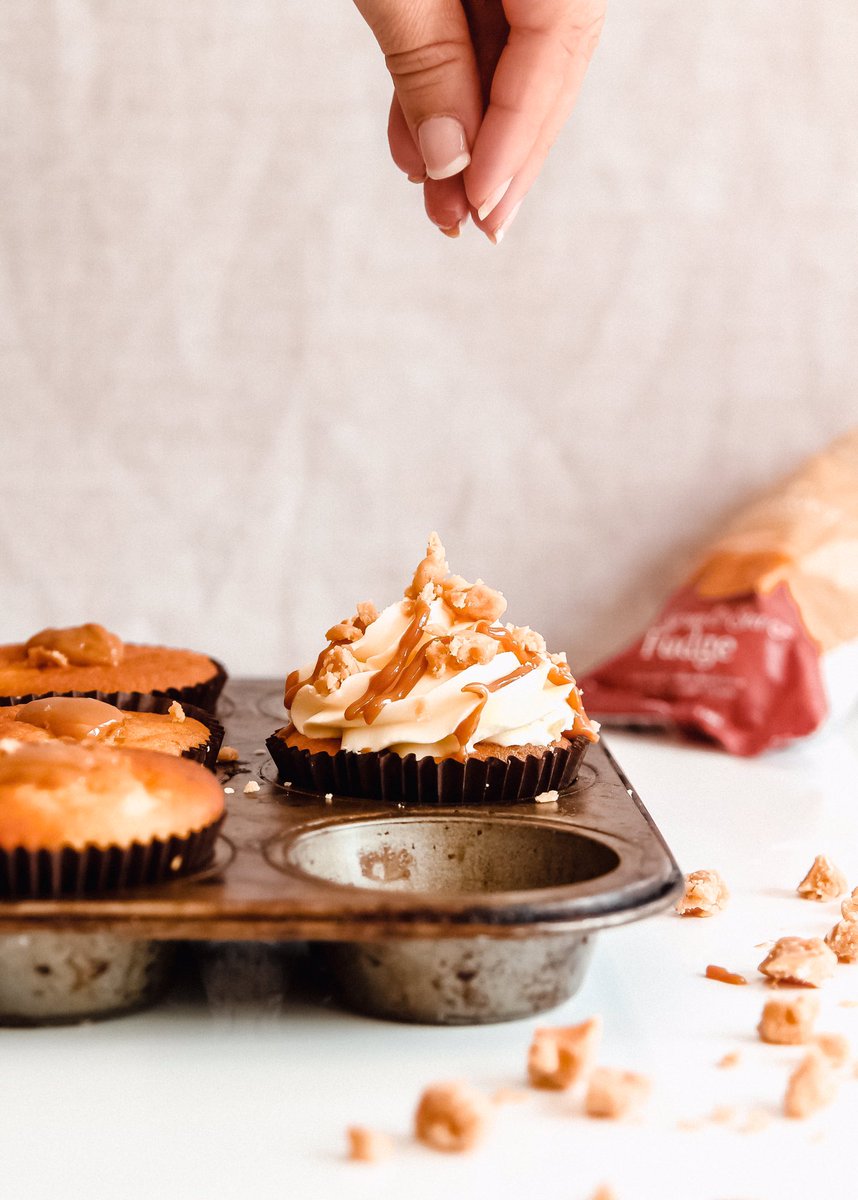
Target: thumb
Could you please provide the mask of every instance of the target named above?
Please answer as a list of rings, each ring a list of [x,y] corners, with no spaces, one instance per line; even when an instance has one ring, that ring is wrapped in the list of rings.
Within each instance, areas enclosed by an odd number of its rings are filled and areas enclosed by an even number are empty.
[[[459,0],[355,0],[356,6],[370,26],[384,54],[404,118],[423,159],[429,179],[442,180],[460,173],[470,163],[470,152],[479,128],[483,109],[477,65],[467,20]]]

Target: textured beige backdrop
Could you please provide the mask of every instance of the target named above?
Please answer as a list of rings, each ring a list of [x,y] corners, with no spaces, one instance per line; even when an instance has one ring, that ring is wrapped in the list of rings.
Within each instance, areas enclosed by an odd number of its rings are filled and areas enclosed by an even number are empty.
[[[680,576],[695,548],[740,501],[858,419],[858,10],[855,0],[616,0],[579,109],[505,243],[496,250],[473,232],[450,243],[421,218],[421,196],[388,162],[384,134],[388,87],[373,39],[347,0],[1,0],[0,14],[0,642],[47,624],[99,618],[127,636],[194,645],[220,654],[236,672],[277,673],[315,653],[323,630],[358,598],[394,599],[432,526],[446,537],[454,568],[504,586],[514,618],[534,624],[583,665],[625,639]]]

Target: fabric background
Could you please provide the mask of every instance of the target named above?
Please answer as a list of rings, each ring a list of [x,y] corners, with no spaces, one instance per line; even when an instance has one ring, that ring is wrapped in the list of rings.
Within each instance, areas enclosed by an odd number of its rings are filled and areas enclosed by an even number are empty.
[[[389,163],[384,136],[389,87],[374,39],[346,0],[2,0],[0,21],[0,641],[18,640],[44,625],[99,619],[127,638],[189,645],[220,655],[235,672],[277,674],[317,653],[324,629],[366,596],[383,605],[399,595],[432,527],[445,537],[453,569],[504,588],[514,620],[534,625],[581,667],[620,644],[652,611],[729,512],[858,418],[858,5],[838,0],[810,8],[797,0],[615,0],[578,110],[502,247],[495,249],[473,231],[450,243],[422,218],[422,196]]]

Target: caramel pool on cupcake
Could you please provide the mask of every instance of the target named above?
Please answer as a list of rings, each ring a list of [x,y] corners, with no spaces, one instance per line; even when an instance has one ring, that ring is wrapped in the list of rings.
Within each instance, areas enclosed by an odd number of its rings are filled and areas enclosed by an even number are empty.
[[[203,654],[185,649],[127,643],[99,624],[89,623],[84,625],[40,630],[24,642],[0,645],[0,699],[8,702],[28,697],[67,692],[169,692],[188,703],[212,710],[225,680],[223,668],[214,660]]]
[[[457,800],[478,799],[518,799],[571,782],[587,744],[598,739],[597,726],[589,720],[564,654],[549,654],[543,638],[529,627],[500,623],[507,606],[503,595],[479,580],[473,584],[450,572],[441,541],[434,532],[403,598],[379,613],[371,603],[360,603],[355,614],[327,630],[328,643],[314,663],[288,676],[284,700],[291,722],[268,741],[282,778],[318,789],[327,781],[361,795],[392,793],[390,798],[417,798],[414,793],[427,790],[427,798]],[[414,764],[388,789],[382,776],[392,780],[391,757]],[[449,764],[459,768],[445,771],[446,788],[430,780],[431,768]],[[386,758],[377,775],[366,760],[371,756]],[[323,756],[340,761],[328,772]],[[364,761],[347,763],[343,755]]]
[[[186,714],[179,703],[174,701],[167,713],[127,711],[97,698],[60,696],[40,698],[24,704],[0,708],[0,737],[30,743],[59,740],[112,746],[117,748],[142,749],[179,756],[202,750],[209,744],[211,732],[207,726]]]

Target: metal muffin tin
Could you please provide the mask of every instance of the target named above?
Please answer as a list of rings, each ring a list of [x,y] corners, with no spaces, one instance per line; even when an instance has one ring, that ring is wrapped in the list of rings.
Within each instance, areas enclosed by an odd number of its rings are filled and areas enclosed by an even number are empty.
[[[228,744],[238,749],[239,762],[221,765],[228,813],[213,865],[206,872],[161,886],[94,898],[7,902],[0,904],[0,936],[68,932],[157,942],[183,940],[205,943],[209,957],[217,942],[308,942],[330,976],[344,1004],[386,1018],[437,1023],[471,1023],[504,1020],[542,1011],[564,1001],[580,984],[597,930],[661,912],[673,902],[683,886],[678,866],[648,814],[604,743],[590,748],[575,785],[552,803],[487,804],[454,809],[412,805],[385,806],[374,800],[305,794],[277,782],[276,769],[264,749],[266,737],[285,720],[280,681],[230,682],[219,706]],[[251,779],[260,790],[243,792]]]

